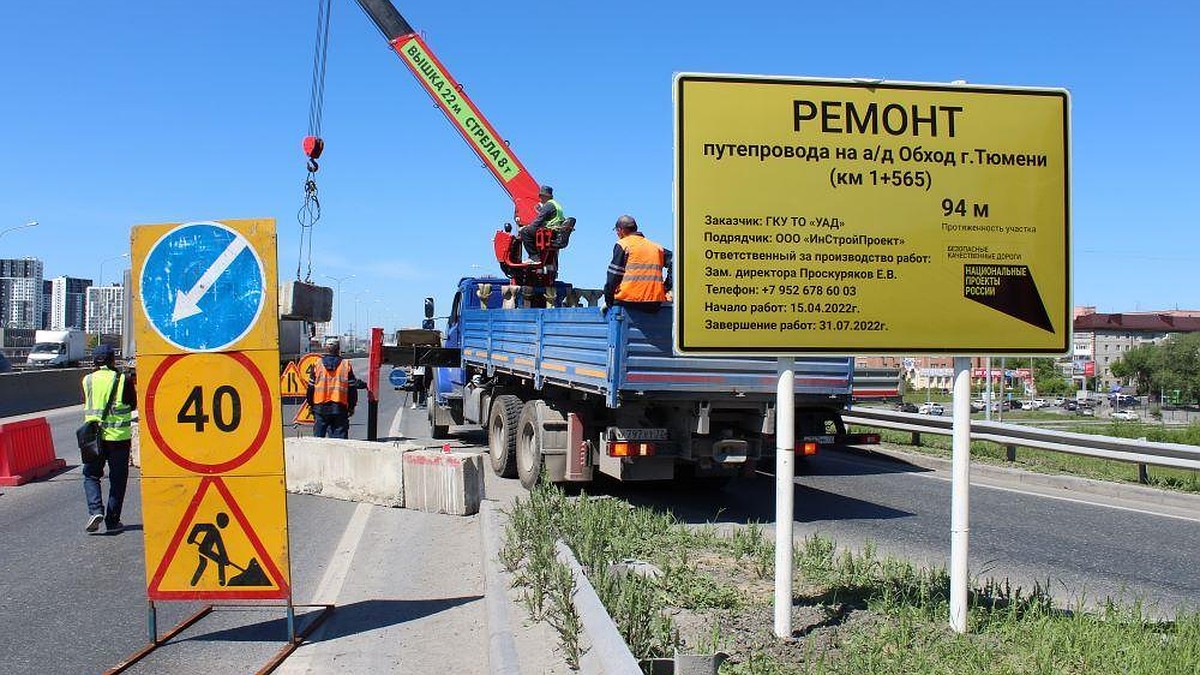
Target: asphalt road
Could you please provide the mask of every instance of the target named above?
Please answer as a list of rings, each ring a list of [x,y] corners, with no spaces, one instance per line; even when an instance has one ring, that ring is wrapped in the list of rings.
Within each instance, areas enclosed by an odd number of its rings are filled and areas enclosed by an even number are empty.
[[[476,529],[472,520],[448,521],[404,510],[383,509],[305,495],[288,495],[293,585],[297,602],[336,601],[340,608],[315,645],[300,648],[283,672],[480,672],[486,662]],[[47,480],[0,491],[0,649],[5,673],[98,672],[115,664],[146,643],[146,601],[138,471],[132,472],[124,519],[130,529],[114,536],[84,535],[85,512],[73,436],[81,414],[78,407],[47,412],[59,453],[71,468]],[[1103,505],[1107,498],[1065,497],[1009,480],[972,476],[971,575],[1007,577],[1022,585],[1049,580],[1055,597],[1070,602],[1120,594],[1139,597],[1167,612],[1179,606],[1200,606],[1200,583],[1193,568],[1200,548],[1200,510],[1168,518],[1155,504],[1126,501],[1118,509]],[[827,452],[809,461],[796,482],[796,536],[821,533],[856,548],[871,540],[880,550],[927,564],[946,564],[949,545],[949,483],[944,473],[840,452]],[[237,673],[256,670],[280,648],[286,632],[281,609],[223,608],[162,649],[132,672]],[[709,493],[601,483],[592,489],[672,512],[687,522],[768,523],[774,519],[772,477],[764,476]],[[380,413],[380,437],[427,438],[424,409],[399,411],[408,397],[384,387]],[[159,624],[163,631],[197,607],[184,603],[160,603]],[[503,500],[521,492],[515,481],[488,478],[488,495]],[[482,449],[483,433],[454,427],[455,442]],[[351,435],[365,438],[365,408],[356,415]],[[357,535],[346,555],[348,533]],[[285,434],[302,433],[287,424]]]
[[[476,672],[487,664],[478,527],[475,521],[301,495],[287,495],[294,602],[334,601],[339,608],[321,630],[323,645],[337,645],[337,650],[300,648],[286,672],[437,672],[448,663],[455,672]],[[46,480],[0,490],[0,653],[5,654],[0,670],[6,673],[98,673],[114,666],[147,643],[147,605],[139,470],[132,468],[122,517],[128,529],[115,535],[85,535],[86,512],[73,432],[82,419],[80,406],[41,413],[51,425],[57,455],[67,460],[68,469]],[[247,673],[261,668],[285,642],[287,633],[283,608],[222,607],[127,672],[138,673]],[[383,438],[398,418],[397,436],[418,438],[429,433],[422,409],[396,418],[398,409],[409,402],[406,394],[382,387],[378,434]],[[159,632],[164,632],[202,605],[158,602]],[[351,437],[366,437],[366,400],[352,421]],[[422,647],[429,633],[456,637],[439,647]],[[286,423],[285,435],[306,432]],[[343,535],[355,529],[359,537],[348,543]],[[284,419],[290,422],[295,407],[285,406]],[[299,626],[312,617],[299,608]]]

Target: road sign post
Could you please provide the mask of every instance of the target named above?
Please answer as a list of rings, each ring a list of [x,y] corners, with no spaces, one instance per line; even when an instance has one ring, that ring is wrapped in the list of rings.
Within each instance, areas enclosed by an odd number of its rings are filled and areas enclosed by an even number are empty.
[[[790,566],[792,506],[790,421],[794,392],[784,390],[792,356],[810,353],[948,354],[956,356],[954,415],[954,489],[952,537],[952,628],[961,632],[966,628],[965,592],[968,525],[969,371],[964,355],[1065,354],[1070,348],[1069,96],[1064,90],[685,73],[675,77],[675,257],[674,350],[685,355],[767,355],[780,357],[780,387],[777,402],[776,635],[790,637]]]

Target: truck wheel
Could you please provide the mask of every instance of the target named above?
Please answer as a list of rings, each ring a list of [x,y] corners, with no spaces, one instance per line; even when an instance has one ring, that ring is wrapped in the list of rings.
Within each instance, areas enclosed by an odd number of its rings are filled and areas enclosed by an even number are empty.
[[[521,484],[527,489],[532,490],[540,480],[544,462],[541,447],[541,436],[538,420],[538,408],[540,401],[535,400],[524,403],[516,428],[516,451],[517,469]]]
[[[445,424],[441,425],[435,423],[436,407],[437,407],[436,400],[430,399],[427,403],[428,418],[430,425],[432,438],[440,440],[449,438],[449,425]]]
[[[522,402],[517,396],[506,394],[496,397],[492,403],[488,421],[488,445],[491,464],[495,474],[507,478],[517,477],[516,446],[518,423],[522,408]]]

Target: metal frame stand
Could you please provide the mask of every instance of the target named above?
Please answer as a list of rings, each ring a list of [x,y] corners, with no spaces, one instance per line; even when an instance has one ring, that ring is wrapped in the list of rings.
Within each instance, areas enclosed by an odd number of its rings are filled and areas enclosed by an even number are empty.
[[[161,637],[157,633],[157,609],[153,601],[149,601],[147,619],[149,643],[126,659],[104,673],[107,675],[114,675],[123,672],[151,653],[157,648],[165,644],[199,621],[219,607],[251,607],[261,609],[269,609],[275,607],[285,607],[288,636],[287,642],[256,674],[265,675],[273,671],[293,652],[330,616],[336,607],[331,604],[292,604],[290,597],[286,605],[236,604],[207,605],[179,623]],[[296,632],[295,607],[310,608],[319,608],[320,612],[300,632]]]

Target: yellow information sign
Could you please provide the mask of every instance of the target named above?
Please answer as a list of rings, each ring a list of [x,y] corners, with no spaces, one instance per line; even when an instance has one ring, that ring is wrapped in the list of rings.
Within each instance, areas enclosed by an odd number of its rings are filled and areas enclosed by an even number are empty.
[[[156,600],[235,599],[286,599],[290,593],[288,542],[285,529],[267,526],[262,523],[287,522],[283,476],[236,477],[147,478],[143,480],[143,496],[156,505],[144,514],[149,598]]]
[[[683,74],[676,77],[676,350],[686,354],[903,353],[1003,354],[1065,353],[1070,347],[1069,95],[1064,90]]]
[[[289,361],[282,374],[280,380],[280,396],[285,399],[303,398],[306,394],[306,381],[302,376],[299,369],[295,361]]]
[[[147,356],[139,359],[140,387],[147,393],[141,408],[142,467],[144,476],[283,474],[283,454],[278,383],[270,374],[277,370],[277,351],[254,351]]]
[[[278,368],[278,311],[275,226],[273,219],[214,221],[138,226],[133,229],[133,315],[141,380],[138,390],[141,425],[147,592],[151,600],[285,599],[291,596]]]

